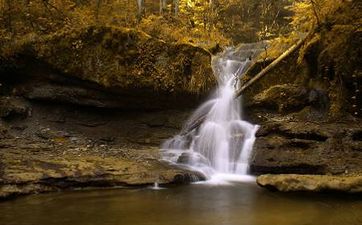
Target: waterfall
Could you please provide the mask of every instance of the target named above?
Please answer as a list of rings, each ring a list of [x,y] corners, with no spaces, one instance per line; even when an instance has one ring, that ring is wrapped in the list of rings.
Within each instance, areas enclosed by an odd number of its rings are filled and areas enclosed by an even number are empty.
[[[212,62],[212,67],[218,83],[218,87],[212,96],[195,111],[188,120],[180,134],[166,141],[162,146],[164,159],[174,162],[187,165],[202,172],[210,178],[216,174],[229,174],[246,175],[248,171],[250,157],[255,139],[255,134],[259,125],[254,125],[242,119],[241,99],[233,97],[239,86],[238,78],[244,73],[250,64],[250,50],[237,50],[229,48],[223,53],[213,57]],[[194,126],[201,119],[202,121],[198,126]]]

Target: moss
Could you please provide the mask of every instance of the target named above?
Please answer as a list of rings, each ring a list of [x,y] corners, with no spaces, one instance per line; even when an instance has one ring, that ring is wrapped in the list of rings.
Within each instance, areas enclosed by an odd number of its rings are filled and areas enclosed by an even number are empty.
[[[328,108],[322,110],[326,117],[331,120],[346,118],[350,115],[359,116],[362,114],[362,97],[360,89],[360,85],[362,81],[362,66],[360,62],[361,48],[362,32],[358,24],[360,12],[355,2],[346,2],[336,9],[336,11],[331,12],[331,16],[326,16],[322,24],[315,30],[314,35],[310,36],[302,47],[296,53],[289,56],[273,70],[254,84],[252,88],[245,93],[249,99],[273,86],[286,84],[300,86],[321,93],[323,97],[322,102],[328,102]],[[278,40],[272,43],[271,49],[269,49],[269,56],[282,49],[284,45],[288,41]]]
[[[135,29],[120,28],[100,26],[92,26],[84,28],[50,35],[27,44],[32,50],[25,53],[30,56],[42,61],[61,72],[98,83],[104,86],[125,89],[149,89],[158,91],[198,93],[206,91],[215,84],[210,65],[211,56],[209,52],[199,47],[188,44],[176,43],[172,42],[168,43]],[[23,48],[19,48],[18,54],[24,54]]]

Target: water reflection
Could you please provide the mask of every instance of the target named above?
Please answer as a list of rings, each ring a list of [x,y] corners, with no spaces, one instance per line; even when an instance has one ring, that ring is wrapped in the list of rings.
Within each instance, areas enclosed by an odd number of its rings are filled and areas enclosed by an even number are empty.
[[[326,225],[353,225],[362,224],[362,196],[340,196],[330,197],[333,195],[289,194],[273,193],[261,189],[250,183],[244,183],[231,186],[213,186],[200,184],[156,190],[146,189],[133,189],[80,191],[30,196],[0,203],[0,224],[5,225],[113,225],[229,225],[313,225],[317,224]]]

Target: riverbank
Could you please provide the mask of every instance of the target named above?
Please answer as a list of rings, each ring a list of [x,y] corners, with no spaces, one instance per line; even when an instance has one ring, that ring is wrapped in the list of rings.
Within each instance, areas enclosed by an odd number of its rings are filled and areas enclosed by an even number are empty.
[[[0,199],[4,199],[21,195],[32,194],[79,188],[129,186],[136,187],[148,185],[158,182],[159,184],[184,183],[188,183],[205,179],[202,174],[179,167],[170,165],[165,162],[161,162],[158,148],[148,146],[121,146],[105,144],[101,144],[90,141],[85,141],[85,143],[78,143],[83,140],[77,140],[68,142],[66,137],[58,137],[59,141],[32,141],[17,137],[16,138],[2,139],[0,141],[1,150],[0,154],[1,158],[0,177]]]

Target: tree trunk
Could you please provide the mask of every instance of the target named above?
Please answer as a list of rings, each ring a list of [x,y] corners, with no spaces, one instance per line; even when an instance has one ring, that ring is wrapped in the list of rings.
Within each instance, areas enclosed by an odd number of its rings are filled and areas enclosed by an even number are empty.
[[[138,19],[141,19],[144,14],[145,9],[144,8],[144,2],[145,4],[144,0],[137,0],[138,12]]]
[[[281,61],[301,47],[304,42],[314,33],[310,32],[306,37],[300,40],[281,55],[276,59],[268,66],[246,83],[235,93],[235,97],[233,98],[238,98],[246,88],[247,88],[278,65]],[[182,131],[180,135],[185,135],[187,134],[201,125],[206,118],[207,117],[207,113],[201,116],[190,126],[186,128]]]
[[[175,17],[177,17],[179,12],[179,0],[174,0],[174,13]]]
[[[317,10],[317,5],[315,1],[314,0],[310,0],[311,4],[312,4],[312,8],[315,18],[316,18],[317,26],[320,26],[320,20]]]
[[[99,18],[99,13],[101,5],[101,1],[103,0],[96,0],[96,14],[95,16],[96,18],[97,23]]]
[[[235,94],[235,98],[239,97],[245,89],[252,85],[254,83],[274,68],[283,60],[299,48],[311,34],[311,33],[306,36],[306,37],[301,39],[295,44],[286,51],[281,55],[265,68],[251,79],[242,86]]]
[[[162,14],[166,11],[167,5],[167,0],[160,0],[160,14]]]
[[[5,7],[6,17],[5,26],[8,31],[12,33],[13,32],[12,15],[12,0],[6,0],[5,3]]]

